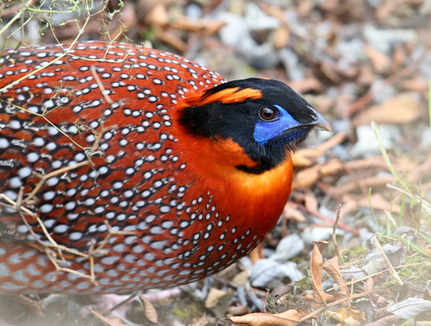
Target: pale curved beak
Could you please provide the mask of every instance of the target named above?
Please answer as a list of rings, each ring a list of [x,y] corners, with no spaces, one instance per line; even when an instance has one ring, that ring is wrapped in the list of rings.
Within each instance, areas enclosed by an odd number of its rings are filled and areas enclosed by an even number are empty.
[[[333,131],[333,129],[331,125],[327,119],[313,107],[309,105],[310,106],[306,106],[314,113],[315,117],[315,119],[310,125],[316,126],[328,131]]]

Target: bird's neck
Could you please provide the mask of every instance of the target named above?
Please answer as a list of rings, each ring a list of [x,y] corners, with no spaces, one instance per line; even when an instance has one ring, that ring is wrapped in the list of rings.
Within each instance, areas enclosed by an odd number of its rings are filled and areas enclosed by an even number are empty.
[[[253,231],[258,233],[259,239],[263,238],[264,234],[272,229],[280,216],[290,193],[292,178],[292,162],[289,154],[286,155],[286,159],[275,167],[259,174],[248,173],[237,168],[238,165],[251,166],[257,164],[250,159],[239,145],[230,139],[215,139],[200,137],[196,137],[177,125],[178,146],[188,165],[187,172],[192,174],[191,179],[198,183],[200,188],[210,192],[213,196],[218,207],[227,208],[234,219],[237,225],[242,225],[245,229],[251,226],[257,229]]]

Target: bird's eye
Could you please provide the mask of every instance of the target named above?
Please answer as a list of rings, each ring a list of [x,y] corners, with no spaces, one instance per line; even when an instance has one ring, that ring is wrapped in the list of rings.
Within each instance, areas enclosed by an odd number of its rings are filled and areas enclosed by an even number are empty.
[[[259,116],[262,120],[266,121],[270,121],[275,119],[277,118],[279,113],[277,109],[268,107],[264,107],[259,110]]]

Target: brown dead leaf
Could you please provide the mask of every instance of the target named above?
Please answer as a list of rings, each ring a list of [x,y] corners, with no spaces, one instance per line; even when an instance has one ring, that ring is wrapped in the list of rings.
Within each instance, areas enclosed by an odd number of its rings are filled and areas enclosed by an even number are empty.
[[[386,316],[376,321],[364,324],[364,326],[390,326],[398,324],[398,321],[400,321],[403,319],[399,317],[394,315],[388,315],[390,316]]]
[[[249,256],[253,264],[255,264],[259,259],[263,258],[263,246],[261,242],[257,247],[250,252]]]
[[[111,326],[127,326],[127,324],[117,317],[106,317],[104,316],[100,313],[94,310],[90,310],[90,311],[94,316],[105,324]]]
[[[313,91],[317,92],[322,90],[323,86],[321,82],[316,78],[312,77],[308,78],[306,78],[302,80],[290,82],[288,83],[290,87],[301,93]]]
[[[315,196],[312,191],[307,191],[305,194],[304,198],[305,200],[305,208],[309,211],[317,211],[318,209],[318,202]]]
[[[296,208],[296,205],[290,202],[288,202],[284,208],[283,215],[284,216],[288,219],[290,219],[294,220],[298,222],[303,222],[306,220],[305,217],[301,211]]]
[[[272,38],[272,42],[275,48],[279,50],[285,48],[289,41],[290,32],[283,26],[278,28],[273,32]]]
[[[354,309],[350,308],[342,308],[338,309],[330,310],[324,313],[327,318],[331,318],[337,321],[342,322],[343,325],[350,326],[357,326],[361,325],[361,321],[364,320],[364,316],[362,312],[359,310]]]
[[[357,79],[357,83],[361,85],[367,86],[372,84],[375,79],[375,74],[371,66],[369,65],[363,65],[359,67],[359,74]]]
[[[230,306],[227,310],[227,312],[229,315],[238,316],[244,315],[249,313],[250,311],[247,305],[242,305],[238,306]]]
[[[328,242],[319,241],[315,243],[313,247],[312,255],[310,261],[310,272],[312,280],[312,285],[314,297],[314,301],[321,302],[325,303],[332,300],[333,296],[324,292],[322,287],[323,271],[323,258],[320,250],[319,245],[323,245]]]
[[[289,310],[282,313],[277,314],[261,313],[253,313],[238,317],[234,316],[230,317],[230,318],[234,325],[264,326],[294,326],[298,323],[300,319],[300,314],[295,310]]]
[[[341,77],[337,67],[336,64],[331,61],[327,60],[323,60],[319,65],[322,74],[334,84],[338,84],[342,81],[342,77]]]
[[[338,259],[338,257],[334,257],[325,261],[323,264],[323,268],[334,280],[339,287],[339,293],[344,296],[348,296],[349,295],[349,291],[345,281],[341,274],[340,267]]]
[[[425,92],[428,88],[428,81],[422,76],[418,76],[402,81],[399,85],[399,87],[404,90],[418,93]]]
[[[396,71],[400,69],[403,65],[405,65],[407,61],[407,57],[406,52],[402,44],[395,46],[392,62],[392,66],[391,70],[393,71]]]
[[[366,281],[364,285],[364,289],[365,291],[369,291],[370,292],[374,290],[374,281],[373,277],[370,276]]]
[[[167,30],[166,31],[160,28],[156,28],[155,30],[155,34],[156,38],[163,42],[164,42],[181,52],[185,52],[187,49],[187,45],[180,37],[176,35],[173,31]]]
[[[370,204],[373,209],[388,211],[399,213],[401,210],[400,206],[396,204],[390,203],[379,194],[373,194],[371,197],[367,196],[358,201],[358,204],[363,207],[370,207]]]
[[[391,60],[383,53],[379,51],[368,45],[366,45],[365,48],[365,52],[371,61],[372,64],[374,68],[377,72],[381,73],[385,72],[389,70],[391,66]]]
[[[326,141],[315,148],[308,149],[308,148],[301,149],[295,152],[292,157],[294,167],[307,167],[311,165],[321,156],[326,152],[337,145],[343,142],[347,136],[346,133],[338,133]]]
[[[389,19],[392,12],[401,6],[402,2],[402,0],[391,0],[389,1],[383,1],[379,7],[377,9],[376,14],[377,18],[381,21],[386,21]]]
[[[301,189],[310,187],[312,185],[322,177],[333,174],[337,173],[343,169],[344,164],[340,160],[334,159],[326,163],[317,165],[316,165],[306,169],[300,171],[295,174],[292,184],[292,189]]]
[[[354,126],[369,124],[373,121],[377,123],[400,124],[407,124],[419,118],[423,111],[420,101],[417,94],[410,92],[397,95],[389,99],[382,104],[373,106],[368,109],[363,111],[356,116],[353,122]]]
[[[222,297],[226,295],[227,293],[228,292],[215,288],[211,288],[205,301],[205,307],[208,308],[212,308],[216,306]]]
[[[146,318],[153,323],[158,323],[158,315],[157,311],[151,302],[144,296],[140,296],[140,298],[142,302],[144,305],[144,313]]]
[[[166,25],[169,21],[169,16],[166,7],[162,4],[156,4],[151,10],[145,17],[145,22],[150,25],[160,26],[162,27]]]
[[[240,272],[235,275],[230,283],[235,286],[241,287],[248,283],[248,270],[245,270]]]
[[[326,185],[321,189],[332,197],[337,198],[343,197],[347,194],[354,191],[361,190],[366,193],[370,187],[376,187],[385,185],[389,183],[393,182],[394,178],[391,176],[373,176],[369,177],[355,178],[354,179],[344,184],[335,186]],[[346,169],[347,171],[351,171],[353,169]],[[367,195],[366,200],[370,199]],[[350,162],[345,165],[346,168]],[[363,164],[358,164],[358,167],[362,165]],[[363,202],[361,202],[361,206],[363,206]],[[354,165],[350,166],[354,168]]]
[[[208,324],[208,321],[205,314],[203,314],[199,319],[193,320],[193,322],[187,326],[204,326]]]
[[[227,22],[217,20],[207,19],[192,19],[185,16],[180,16],[170,22],[169,21],[169,26],[173,28],[179,29],[192,32],[198,32],[206,35],[210,35],[218,32]]]

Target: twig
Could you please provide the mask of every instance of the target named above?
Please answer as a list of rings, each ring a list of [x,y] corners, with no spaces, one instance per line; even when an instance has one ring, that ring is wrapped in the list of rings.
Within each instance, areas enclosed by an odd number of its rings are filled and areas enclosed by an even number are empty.
[[[336,236],[336,232],[337,228],[341,215],[342,203],[340,203],[337,205],[336,212],[336,219],[333,225],[332,238],[332,242],[334,246],[338,260],[339,264],[341,264],[342,260],[341,259],[341,254],[337,243]]]
[[[103,97],[104,97],[108,104],[110,104],[114,103],[112,99],[111,99],[109,95],[106,91],[100,78],[97,73],[96,69],[94,65],[91,65],[90,68],[91,73],[92,73],[96,80],[96,82],[101,91]]]
[[[300,206],[300,208],[304,209],[307,213],[311,214],[325,221],[331,225],[333,225],[335,221],[334,220],[330,218],[325,216],[317,211],[311,210],[303,206]],[[338,227],[352,233],[356,235],[359,235],[359,231],[349,226],[342,223],[338,223]]]
[[[41,179],[36,185],[28,197],[25,198],[24,202],[29,202],[36,194],[47,180],[52,177],[78,168],[86,165],[90,165],[88,161],[84,161],[71,166],[69,166],[55,170],[45,175],[41,176],[40,175]]]
[[[381,252],[382,255],[385,261],[388,266],[391,273],[396,280],[397,280],[398,284],[402,286],[404,284],[400,277],[394,268],[392,264],[387,256],[384,251],[377,237],[375,236],[374,238],[376,246]]]
[[[330,307],[335,306],[339,304],[344,302],[344,301],[356,299],[358,298],[367,296],[375,292],[374,290],[370,290],[372,291],[367,291],[360,293],[351,295],[351,296],[340,299],[327,304],[327,305],[316,310],[311,313],[308,314],[299,320],[299,324],[300,323],[306,320],[314,317],[318,315],[325,310]]]
[[[128,297],[116,304],[107,311],[106,313],[112,313],[112,312],[130,301],[138,295],[139,295],[141,291],[136,291],[132,293],[128,296]]]

